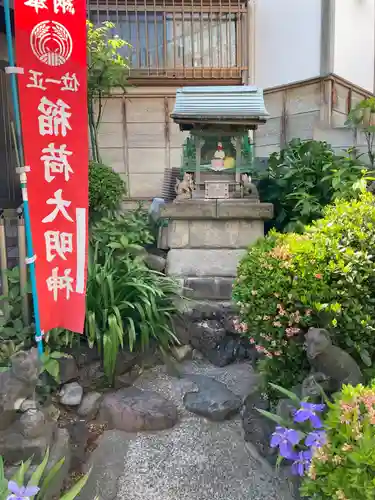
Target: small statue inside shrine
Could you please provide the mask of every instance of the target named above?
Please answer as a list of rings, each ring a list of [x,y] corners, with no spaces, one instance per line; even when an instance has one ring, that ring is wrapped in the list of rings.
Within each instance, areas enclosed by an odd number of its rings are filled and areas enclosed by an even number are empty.
[[[223,149],[223,146],[221,142],[218,142],[217,149],[214,154],[211,163],[213,171],[214,170],[220,170],[224,169],[224,165],[225,153]]]
[[[176,195],[175,201],[179,201],[193,198],[192,197],[192,194],[195,189],[195,185],[194,181],[193,174],[188,172],[185,172],[182,180],[176,179],[175,189]]]

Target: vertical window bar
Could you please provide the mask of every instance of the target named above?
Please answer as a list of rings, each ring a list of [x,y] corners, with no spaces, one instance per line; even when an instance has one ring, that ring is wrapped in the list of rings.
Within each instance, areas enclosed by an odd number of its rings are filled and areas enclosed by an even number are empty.
[[[194,41],[195,33],[193,15],[193,0],[191,0],[191,6],[192,8],[190,14],[191,34],[191,55],[192,73],[194,79],[195,77],[195,39]]]
[[[203,79],[204,77],[204,68],[205,64],[204,59],[204,43],[203,24],[203,20],[204,16],[203,9],[203,0],[201,0],[200,3],[201,10],[200,15],[200,41],[201,61],[201,75]]]
[[[220,67],[219,74],[221,78],[222,76],[223,60],[223,41],[222,37],[223,17],[221,0],[219,0],[219,6],[218,23],[217,30],[218,34],[219,54],[219,69]]]
[[[153,0],[154,6],[154,29],[155,49],[155,58],[154,63],[156,66],[156,75],[159,75],[159,27],[157,15],[158,17],[158,15],[156,7],[156,0]]]
[[[186,47],[185,34],[185,9],[184,0],[182,0],[182,15],[181,19],[182,19],[181,23],[182,31],[182,37],[180,46],[181,48],[182,61],[183,75],[185,78],[186,72],[185,73],[186,60],[186,56],[185,51]]]
[[[174,0],[172,0],[173,15],[172,13],[173,18],[172,23],[173,21],[173,60],[174,64],[173,65],[176,70],[177,66],[177,39],[176,20],[176,14],[174,9],[175,5]]]
[[[212,51],[212,15],[213,17],[212,8],[212,0],[210,0],[210,5],[209,3],[210,8],[209,15],[208,29],[209,43],[209,66],[211,70],[210,72],[210,76],[212,79],[213,75],[213,70]]]
[[[230,68],[230,76],[231,74],[231,66],[232,68],[231,59],[231,46],[232,44],[230,43],[231,39],[232,19],[232,17],[231,0],[229,0],[229,4],[228,11],[229,11],[226,17],[225,34],[225,40],[226,64],[226,68]]]
[[[148,22],[149,18],[147,8],[147,0],[144,0],[144,21],[145,41],[145,51],[146,59],[145,61],[147,70],[147,74],[150,75],[150,47],[149,43]]]
[[[166,10],[167,8],[165,0],[163,0],[163,73],[166,77],[167,75],[167,68],[169,67],[168,54],[168,42],[167,23],[167,15]]]
[[[140,28],[138,12],[137,6],[134,3],[134,10],[135,30],[135,41],[136,45],[135,50],[136,55],[137,65],[139,69],[143,68],[140,41]]]

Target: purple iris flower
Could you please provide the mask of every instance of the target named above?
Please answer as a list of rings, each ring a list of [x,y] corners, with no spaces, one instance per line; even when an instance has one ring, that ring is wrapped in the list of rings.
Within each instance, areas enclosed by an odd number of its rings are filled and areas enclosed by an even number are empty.
[[[310,403],[302,402],[300,408],[294,414],[294,422],[299,423],[309,421],[316,430],[322,428],[322,423],[317,413],[322,412],[325,408],[325,404],[314,404]]]
[[[281,456],[285,458],[290,458],[293,454],[293,446],[297,445],[300,441],[301,437],[300,433],[293,429],[288,429],[283,427],[277,426],[274,433],[272,435],[270,445],[272,448],[279,447],[279,451]]]
[[[11,494],[7,498],[7,500],[30,500],[30,497],[33,497],[39,492],[40,488],[36,486],[29,486],[25,487],[23,486],[19,487],[17,483],[13,481],[9,481],[8,484],[8,489]]]
[[[312,431],[312,432],[308,434],[305,440],[305,445],[308,447],[312,447],[319,448],[323,446],[326,442],[326,432],[324,431]]]
[[[309,470],[311,463],[312,455],[311,451],[300,451],[300,452],[294,455],[293,457],[294,461],[291,468],[293,476],[294,475],[303,476],[305,472]]]

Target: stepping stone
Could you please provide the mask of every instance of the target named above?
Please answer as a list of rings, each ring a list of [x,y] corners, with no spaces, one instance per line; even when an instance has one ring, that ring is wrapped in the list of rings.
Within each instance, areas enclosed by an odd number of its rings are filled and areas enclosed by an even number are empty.
[[[185,408],[189,411],[213,421],[222,421],[230,418],[238,412],[242,404],[241,398],[233,393],[222,383],[208,377],[197,375],[190,375],[189,377],[198,387],[198,392],[189,392],[185,394],[184,399]]]
[[[124,388],[106,395],[102,402],[99,416],[99,420],[107,422],[111,428],[129,432],[147,431],[146,430],[154,431],[167,429],[173,427],[176,423],[178,418],[178,414],[176,406],[156,392],[147,391],[143,391],[134,387]]]

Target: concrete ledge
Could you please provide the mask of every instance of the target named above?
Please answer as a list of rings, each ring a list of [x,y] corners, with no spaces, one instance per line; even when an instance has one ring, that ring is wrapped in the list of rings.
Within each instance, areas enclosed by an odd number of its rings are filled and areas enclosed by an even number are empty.
[[[255,201],[244,199],[232,200],[217,200],[217,218],[222,219],[228,219],[265,220],[273,218],[273,204],[267,203],[253,202]]]
[[[169,203],[161,208],[160,216],[163,218],[168,218],[173,220],[218,219],[262,220],[266,220],[272,218],[273,214],[273,205],[268,203],[262,203],[249,199],[208,200],[200,199],[194,199],[173,203]]]
[[[171,249],[168,254],[167,259],[167,274],[180,277],[202,277],[207,276],[228,277],[232,277],[236,276],[237,264],[247,250],[229,249]]]
[[[211,219],[216,217],[216,200],[203,200],[194,199],[173,203],[169,203],[161,207],[160,217],[164,218],[181,219],[185,219],[206,218]]]

